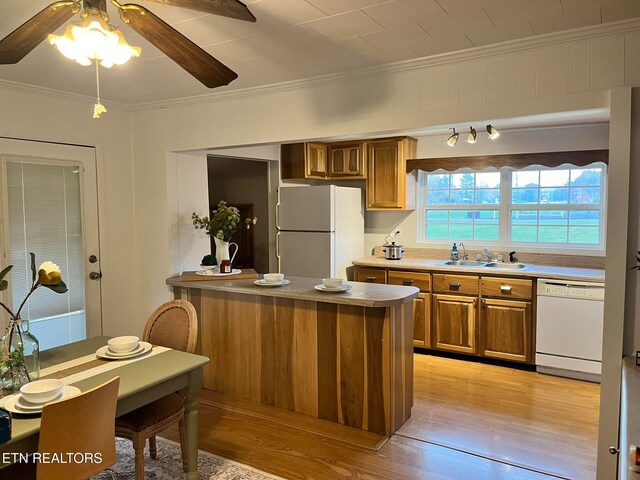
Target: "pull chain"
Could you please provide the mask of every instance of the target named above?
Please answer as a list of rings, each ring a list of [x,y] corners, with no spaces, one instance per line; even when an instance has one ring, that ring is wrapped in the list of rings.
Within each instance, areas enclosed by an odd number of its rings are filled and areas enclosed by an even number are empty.
[[[104,113],[108,110],[100,103],[100,92],[99,69],[99,63],[96,59],[94,62],[96,67],[96,74],[97,96],[97,102],[94,106],[93,117],[95,119],[99,119],[102,113]]]

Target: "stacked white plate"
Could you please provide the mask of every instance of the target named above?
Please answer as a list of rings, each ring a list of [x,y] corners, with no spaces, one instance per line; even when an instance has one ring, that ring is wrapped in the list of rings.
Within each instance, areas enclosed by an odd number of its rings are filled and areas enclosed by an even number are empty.
[[[103,346],[96,351],[96,355],[101,358],[113,360],[122,360],[136,357],[144,354],[148,352],[152,349],[152,345],[148,342],[140,341],[137,346],[133,350],[126,352],[116,352],[110,349],[108,345]]]
[[[25,400],[21,393],[19,393],[6,397],[0,401],[0,406],[13,413],[20,414],[41,414],[43,406],[49,403],[75,396],[81,393],[81,390],[73,386],[65,385],[59,395],[53,399],[43,403],[33,403]]]

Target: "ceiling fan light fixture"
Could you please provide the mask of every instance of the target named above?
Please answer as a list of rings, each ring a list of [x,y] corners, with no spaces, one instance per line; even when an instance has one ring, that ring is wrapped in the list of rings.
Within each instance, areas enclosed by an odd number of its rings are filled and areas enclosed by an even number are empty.
[[[455,128],[452,128],[453,132],[453,134],[447,139],[446,144],[450,147],[451,147],[455,146],[459,138],[459,133],[456,133]]]
[[[468,136],[467,138],[467,142],[471,144],[477,143],[476,142],[477,134],[476,130],[472,127],[470,127],[470,131]]]
[[[490,124],[486,126],[486,127],[488,134],[488,136],[492,141],[500,136],[500,134],[497,129],[496,129]]]
[[[121,31],[115,27],[105,22],[101,15],[91,14],[81,21],[70,24],[62,36],[49,35],[49,42],[56,47],[67,58],[74,60],[81,65],[86,66],[91,65],[93,59],[99,61],[102,67],[110,68],[114,65],[122,65],[134,57],[139,57],[142,49],[128,45]]]

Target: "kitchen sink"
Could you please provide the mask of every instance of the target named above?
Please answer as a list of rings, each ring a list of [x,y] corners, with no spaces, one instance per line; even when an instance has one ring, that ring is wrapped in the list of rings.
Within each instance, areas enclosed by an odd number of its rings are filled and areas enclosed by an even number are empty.
[[[482,265],[486,268],[506,269],[509,270],[520,270],[526,268],[527,264],[517,263],[511,263],[493,262]]]
[[[483,267],[485,264],[482,262],[475,261],[469,260],[451,260],[440,263],[440,265],[447,266],[452,266],[473,267]]]

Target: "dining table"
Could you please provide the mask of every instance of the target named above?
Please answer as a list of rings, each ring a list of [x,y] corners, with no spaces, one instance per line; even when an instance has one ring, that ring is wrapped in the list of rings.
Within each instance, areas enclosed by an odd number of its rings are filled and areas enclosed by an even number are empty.
[[[99,336],[40,352],[41,378],[60,378],[66,383],[85,391],[101,384],[116,376],[120,377],[116,416],[120,416],[174,392],[181,392],[185,400],[185,435],[187,454],[187,480],[196,480],[200,478],[197,464],[198,446],[197,395],[202,385],[202,369],[210,360],[203,356],[157,346],[139,357],[126,360],[106,360],[95,355],[98,349],[105,346],[110,337]],[[11,441],[0,445],[0,462],[4,453],[27,453],[37,451],[41,416],[13,414]]]

